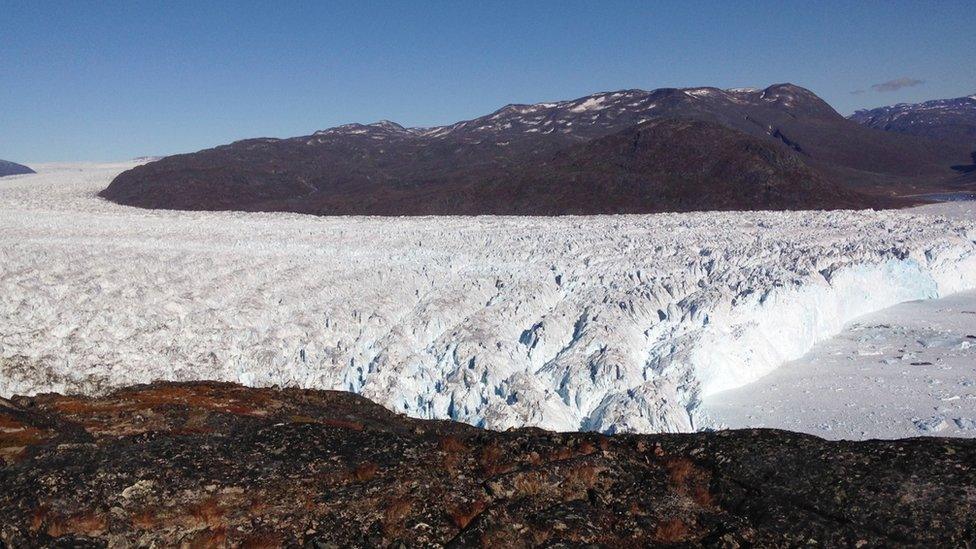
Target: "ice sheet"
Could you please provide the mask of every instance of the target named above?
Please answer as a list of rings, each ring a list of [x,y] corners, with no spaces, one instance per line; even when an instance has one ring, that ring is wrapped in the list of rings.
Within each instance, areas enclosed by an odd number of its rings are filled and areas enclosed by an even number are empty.
[[[38,174],[0,180],[0,395],[49,391],[99,393],[111,387],[157,379],[212,379],[357,391],[395,410],[419,417],[450,418],[492,428],[531,425],[560,430],[685,431],[705,426],[698,411],[702,396],[752,382],[840,331],[851,319],[904,301],[936,297],[976,286],[976,230],[968,218],[900,212],[740,212],[549,218],[521,217],[326,218],[292,214],[150,211],[118,206],[93,196],[128,165],[40,165]]]

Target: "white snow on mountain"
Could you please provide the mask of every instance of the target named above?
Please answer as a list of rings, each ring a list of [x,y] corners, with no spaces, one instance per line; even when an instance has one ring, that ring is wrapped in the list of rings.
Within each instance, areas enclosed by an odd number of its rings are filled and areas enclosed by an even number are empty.
[[[560,430],[685,431],[708,426],[699,411],[702,396],[745,385],[799,357],[861,315],[910,300],[933,298],[976,287],[976,224],[966,219],[908,212],[739,212],[583,217],[314,217],[295,214],[151,211],[114,205],[93,196],[128,165],[42,165],[38,174],[0,182],[0,395],[57,391],[96,393],[116,386],[161,379],[208,379],[351,390],[411,416],[455,419],[492,428],[531,425]]]
[[[723,93],[721,91],[711,88],[696,88],[692,89],[687,89],[683,91],[690,96],[699,97],[708,96],[710,95]]]
[[[971,115],[976,106],[976,95],[966,97],[947,99],[937,99],[914,104],[908,103],[902,103],[870,109],[857,110],[850,118],[861,123],[873,120],[892,120],[921,113],[930,115],[934,114],[949,115]]]
[[[637,119],[658,107],[652,100],[672,93],[679,94],[689,101],[711,96],[723,98],[731,103],[748,104],[746,99],[751,93],[740,90],[734,94],[713,88],[687,88],[682,90],[644,90],[634,89],[611,92],[599,92],[575,99],[531,104],[510,104],[488,115],[444,126],[420,128],[406,128],[388,121],[382,121],[372,124],[346,124],[315,132],[312,137],[330,137],[369,134],[379,134],[433,138],[444,138],[460,134],[470,138],[470,133],[491,134],[505,131],[548,134],[554,132],[557,125],[562,133],[570,133],[570,126],[600,128],[617,124],[620,117]],[[319,143],[323,140],[306,140],[309,145]],[[538,125],[553,126],[547,129],[534,128]]]
[[[600,109],[605,100],[605,97],[601,97],[592,97],[588,98],[576,105],[568,109],[572,112],[583,112],[591,110]]]

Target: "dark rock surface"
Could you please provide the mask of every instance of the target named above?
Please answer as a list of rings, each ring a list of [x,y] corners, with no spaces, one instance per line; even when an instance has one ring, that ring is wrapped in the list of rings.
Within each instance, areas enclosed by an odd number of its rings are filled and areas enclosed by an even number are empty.
[[[642,546],[665,545],[878,547],[883,546],[965,546],[976,541],[976,440],[932,439],[830,443],[811,436],[768,430],[654,436],[554,433],[533,429],[491,432],[456,423],[407,419],[353,394],[322,391],[251,389],[219,383],[157,384],[126,389],[98,399],[49,395],[0,402],[0,541],[7,546],[309,546]]]
[[[8,161],[0,160],[0,177],[11,175],[29,174],[36,173],[33,169],[23,165]]]
[[[846,119],[810,91],[787,83],[760,90],[720,90],[715,88],[636,90],[602,93],[574,100],[532,105],[510,105],[484,117],[436,128],[408,128],[386,121],[368,125],[352,124],[289,139],[251,139],[194,153],[169,157],[122,173],[100,195],[118,203],[149,208],[208,210],[290,211],[319,214],[538,214],[648,212],[714,209],[788,209],[890,206],[890,197],[920,192],[953,176],[950,166],[967,161],[968,148],[923,138],[871,129]],[[589,144],[600,151],[599,140],[638,134],[668,146],[621,150],[609,158],[579,152]],[[735,168],[745,165],[763,177],[744,181]],[[769,194],[755,191],[767,181],[778,190]],[[744,182],[743,197],[727,191]],[[776,151],[756,154],[757,147]],[[703,122],[689,127],[687,118]],[[843,186],[844,193],[827,192]]]

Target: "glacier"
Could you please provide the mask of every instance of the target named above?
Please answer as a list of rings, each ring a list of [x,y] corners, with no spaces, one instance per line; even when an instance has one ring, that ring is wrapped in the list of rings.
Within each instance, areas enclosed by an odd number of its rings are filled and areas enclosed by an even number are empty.
[[[934,299],[914,300],[862,316],[845,325],[841,333],[817,344],[799,359],[785,363],[757,381],[731,390],[705,395],[700,406],[709,422],[722,428],[766,427],[799,431],[828,439],[885,439],[928,436],[976,437],[976,291],[970,290]]]
[[[416,417],[452,419],[494,429],[531,425],[559,431],[680,432],[714,427],[699,410],[703,397],[753,382],[835,334],[851,319],[906,301],[935,298],[976,287],[976,224],[970,218],[939,215],[939,211],[727,212],[577,217],[314,217],[295,214],[157,211],[123,207],[94,196],[131,163],[40,165],[36,175],[13,176],[0,182],[0,395],[64,392],[98,394],[114,387],[157,380],[215,379],[260,386],[274,385],[355,391],[393,410]]]

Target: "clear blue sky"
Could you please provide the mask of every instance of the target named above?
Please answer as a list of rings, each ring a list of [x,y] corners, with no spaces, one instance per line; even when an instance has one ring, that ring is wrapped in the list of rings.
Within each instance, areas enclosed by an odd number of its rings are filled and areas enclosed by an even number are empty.
[[[342,123],[390,119],[410,126],[443,124],[484,114],[508,103],[564,99],[612,89],[699,86],[757,86],[789,81],[812,89],[845,114],[862,107],[976,93],[976,5],[972,0],[927,2],[628,2],[367,2],[111,2],[0,0],[0,158],[17,161],[108,160],[191,151],[247,137],[301,135]],[[925,81],[892,91],[874,91],[871,86],[900,79]]]

